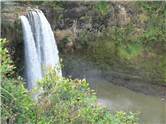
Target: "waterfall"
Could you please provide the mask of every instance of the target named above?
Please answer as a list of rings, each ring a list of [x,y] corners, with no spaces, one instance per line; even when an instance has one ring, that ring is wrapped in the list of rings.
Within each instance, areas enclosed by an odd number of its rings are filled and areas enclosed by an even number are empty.
[[[37,53],[35,43],[31,29],[30,25],[26,17],[25,16],[21,16],[22,25],[24,34],[24,46],[25,60],[26,76],[28,82],[27,84],[29,89],[31,89],[37,86],[36,82],[33,80],[40,80],[42,76],[41,73],[41,69],[40,64],[39,62]]]
[[[36,87],[37,87],[37,81],[41,79],[45,74],[46,73],[48,68],[55,68],[58,76],[62,76],[62,74],[60,66],[58,51],[56,43],[53,32],[49,23],[44,15],[41,10],[35,9],[30,11],[29,11],[27,15],[25,16],[20,16],[23,30],[24,42],[25,62],[25,75],[28,88],[30,90]]]

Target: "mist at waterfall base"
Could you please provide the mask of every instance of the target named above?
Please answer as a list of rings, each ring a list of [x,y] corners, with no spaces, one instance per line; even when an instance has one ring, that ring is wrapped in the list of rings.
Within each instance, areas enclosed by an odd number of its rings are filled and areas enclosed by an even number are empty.
[[[58,76],[62,76],[62,74],[60,66],[58,51],[56,43],[53,32],[49,23],[41,10],[35,9],[29,11],[26,16],[20,16],[23,30],[24,43],[25,63],[25,77],[27,84],[28,89],[31,90],[37,87],[37,81],[42,79],[42,78],[46,73],[48,68],[55,68]]]

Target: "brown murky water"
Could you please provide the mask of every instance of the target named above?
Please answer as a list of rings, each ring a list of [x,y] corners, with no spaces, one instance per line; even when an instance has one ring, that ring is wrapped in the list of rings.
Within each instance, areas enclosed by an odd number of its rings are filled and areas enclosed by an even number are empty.
[[[160,98],[160,97],[145,95],[141,93],[134,92],[126,88],[114,85],[104,80],[97,79],[90,79],[91,81],[92,88],[96,91],[98,98],[99,104],[106,106],[107,106],[113,111],[123,111],[130,112],[130,111],[139,113],[140,121],[141,124],[166,124],[166,100]]]
[[[120,111],[133,112],[140,113],[139,116],[140,120],[140,124],[166,124],[166,99],[162,98],[158,96],[146,95],[142,93],[133,91],[124,87],[118,86],[105,79],[102,75],[102,73],[100,70],[93,66],[93,63],[90,64],[83,60],[79,58],[75,57],[73,58],[71,57],[67,59],[65,64],[64,65],[64,75],[69,76],[69,75],[75,78],[86,78],[90,84],[91,88],[95,90],[97,95],[99,104],[106,106],[107,106],[113,111]]]

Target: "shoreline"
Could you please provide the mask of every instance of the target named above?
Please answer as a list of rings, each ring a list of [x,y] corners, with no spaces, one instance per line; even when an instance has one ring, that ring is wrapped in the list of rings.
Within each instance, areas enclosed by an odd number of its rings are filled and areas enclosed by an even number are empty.
[[[116,69],[112,70],[103,70],[99,67],[93,62],[89,60],[85,57],[80,55],[75,54],[69,55],[63,55],[63,57],[62,57],[66,62],[64,63],[64,67],[63,72],[65,76],[71,76],[74,78],[86,78],[85,74],[83,74],[86,70],[92,68],[92,69],[96,69],[101,72],[101,76],[106,80],[115,85],[124,87],[129,89],[135,92],[137,92],[145,94],[145,95],[158,96],[162,99],[165,99],[166,101],[166,87],[165,85],[161,85],[157,83],[155,83],[155,84],[145,80],[138,76],[133,76],[129,74],[121,72],[113,71]],[[71,66],[77,66],[75,69]],[[77,68],[78,72],[74,72]]]

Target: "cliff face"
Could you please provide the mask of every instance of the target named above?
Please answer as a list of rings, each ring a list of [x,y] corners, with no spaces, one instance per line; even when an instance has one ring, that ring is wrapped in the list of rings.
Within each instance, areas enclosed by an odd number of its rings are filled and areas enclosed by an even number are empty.
[[[20,54],[19,50],[22,48],[22,30],[19,18],[19,16],[24,15],[25,15],[28,10],[28,9],[37,8],[41,9],[43,11],[51,25],[60,48],[61,49],[65,48],[68,51],[73,51],[73,48],[76,40],[79,40],[79,37],[82,32],[88,31],[96,33],[97,32],[102,32],[102,30],[108,27],[119,25],[127,25],[131,20],[132,14],[131,10],[132,10],[130,6],[134,3],[127,4],[129,3],[125,2],[109,2],[105,3],[93,2],[55,2],[57,1],[51,2],[32,2],[28,1],[22,2],[13,2],[9,1],[11,2],[2,2],[1,5],[1,38],[5,38],[11,42],[9,51],[14,59],[16,54]],[[76,46],[79,48],[79,45]]]
[[[59,50],[66,53],[81,49],[86,51],[96,62],[96,60],[110,66],[115,66],[115,70],[118,70],[116,65],[120,65],[127,68],[123,68],[119,67],[122,71],[127,69],[130,74],[136,70],[136,74],[141,73],[140,75],[153,80],[166,80],[166,72],[165,66],[166,60],[165,56],[166,50],[165,33],[164,12],[166,4],[165,2],[82,2],[79,1],[75,2],[60,1],[48,2],[41,1],[37,2],[27,1],[23,2],[2,2],[1,7],[1,37],[6,38],[10,41],[9,48],[10,53],[12,57],[16,64],[22,62],[21,57],[23,57],[21,50],[23,50],[22,28],[21,27],[19,17],[21,15],[25,15],[29,9],[38,8],[42,10],[50,23],[55,35],[56,40],[58,44]]]
[[[58,2],[54,1],[56,2],[2,2],[1,15],[2,20],[1,21],[2,25],[2,29],[1,33],[2,37],[5,37],[11,41],[18,40],[17,35],[15,34],[19,27],[14,27],[19,25],[19,17],[20,15],[24,15],[28,9],[33,8],[38,8],[42,10],[51,24],[52,28],[54,31],[59,30],[71,29],[75,23],[78,30],[79,29],[88,29],[94,31],[101,31],[105,28],[109,26],[120,25],[127,25],[131,20],[132,14],[135,12],[131,12],[131,7],[130,7],[133,3],[128,4],[127,2],[108,2],[105,4],[98,5],[98,2]]]

